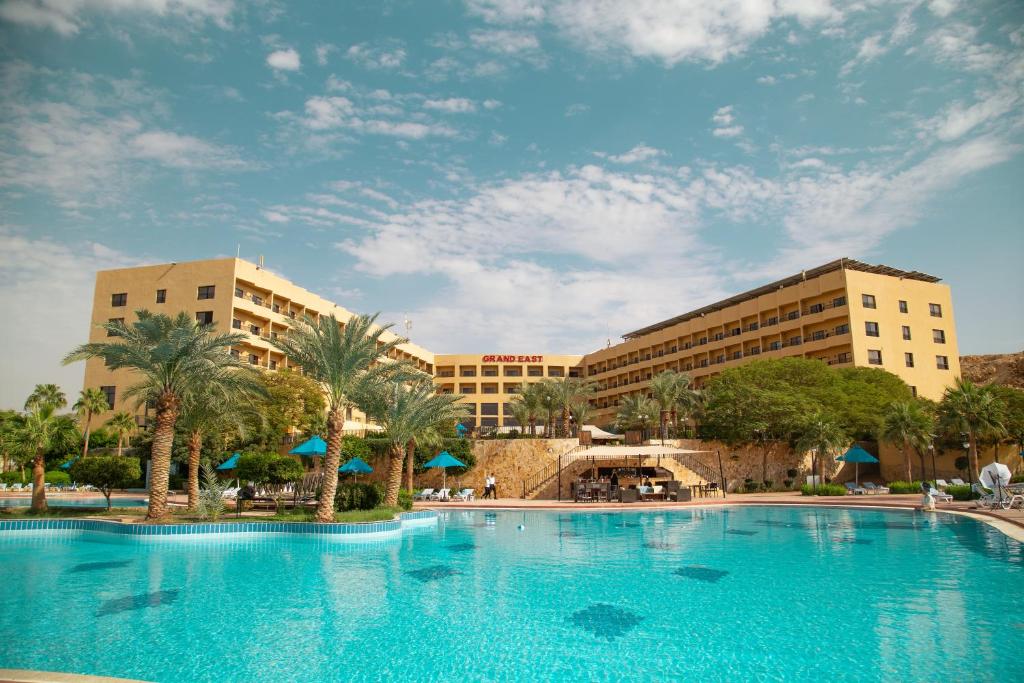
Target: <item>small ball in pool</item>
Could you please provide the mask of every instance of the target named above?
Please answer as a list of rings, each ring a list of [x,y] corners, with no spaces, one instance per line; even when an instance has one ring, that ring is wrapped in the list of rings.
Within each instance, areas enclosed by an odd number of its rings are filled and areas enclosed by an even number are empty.
[[[525,529],[525,525],[523,524],[519,524],[516,528],[520,531],[524,531]]]

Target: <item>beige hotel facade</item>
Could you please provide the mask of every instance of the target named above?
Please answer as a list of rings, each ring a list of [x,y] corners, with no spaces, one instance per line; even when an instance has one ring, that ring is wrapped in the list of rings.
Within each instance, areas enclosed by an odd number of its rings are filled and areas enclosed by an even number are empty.
[[[652,376],[667,369],[688,373],[698,387],[721,370],[758,358],[798,356],[818,359],[834,367],[864,366],[884,369],[902,378],[918,395],[936,400],[961,372],[950,289],[933,275],[841,259],[626,334],[622,342],[584,355],[531,353],[436,354],[411,342],[402,343],[391,356],[411,363],[432,376],[439,392],[459,394],[471,413],[466,425],[481,427],[516,427],[507,405],[525,384],[548,378],[579,377],[594,384],[594,424],[609,425],[623,396],[647,392]],[[297,318],[334,314],[343,325],[354,313],[250,262],[236,257],[101,271],[97,273],[89,341],[106,341],[106,332],[98,325],[118,318],[130,323],[137,308],[173,314],[183,311],[222,332],[244,332],[247,338],[231,351],[253,366],[272,372],[289,366],[270,341],[287,332]],[[98,358],[86,362],[84,387],[101,387],[114,410],[133,410],[124,400],[124,390],[133,383],[129,371],[109,371]],[[355,429],[366,421],[357,411],[347,417]]]

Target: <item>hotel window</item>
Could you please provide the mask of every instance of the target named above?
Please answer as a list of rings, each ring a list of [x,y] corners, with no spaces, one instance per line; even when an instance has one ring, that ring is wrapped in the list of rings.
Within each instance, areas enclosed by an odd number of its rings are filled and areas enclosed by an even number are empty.
[[[836,298],[832,301],[832,307],[840,307],[846,304],[846,300],[845,296],[841,296]]]
[[[775,350],[779,350],[781,347],[781,341],[772,341],[769,345],[769,349],[774,351]]]
[[[230,351],[230,355],[234,358],[236,359],[240,358],[240,354],[239,350],[235,349],[231,349]]]
[[[917,387],[911,384],[910,388],[912,392],[912,396],[916,398],[918,395]]]
[[[899,308],[899,312],[904,314],[908,313],[908,306],[907,301],[903,300],[899,300],[898,304]]]
[[[731,330],[730,333],[732,336],[736,336],[740,334],[741,334],[741,329],[740,327],[736,327]]]
[[[484,384],[481,388],[481,393],[486,394],[498,394],[498,386],[495,384]]]
[[[760,347],[758,346],[752,346],[747,353],[749,355],[759,355],[760,353]]]
[[[241,329],[241,321],[238,319],[233,319],[232,322],[232,328],[235,329]]]
[[[914,368],[914,360],[913,353],[908,352],[904,354],[906,367],[910,368]]]
[[[249,363],[252,365],[258,365],[259,363],[259,357],[255,354],[249,354]]]
[[[107,324],[118,324],[116,323],[124,324],[124,318],[110,318]],[[108,329],[107,333],[107,337],[116,337],[121,335],[114,331]]]
[[[274,313],[279,313],[280,311],[280,307],[277,303],[273,304],[271,308]]]
[[[111,298],[111,307],[123,307],[127,305],[127,293],[114,293]]]
[[[259,326],[254,325],[250,325],[249,328],[250,333],[259,337],[261,329]]]
[[[213,299],[215,295],[215,286],[211,285],[206,286],[198,286],[198,300],[202,300]]]
[[[929,310],[931,317],[942,317],[942,310],[940,304],[929,303]]]
[[[543,367],[530,366],[527,373],[531,377],[543,377]],[[595,374],[592,368],[591,370],[591,374]]]
[[[871,365],[882,365],[882,355],[880,350],[876,350],[868,349],[868,363]]]
[[[254,294],[252,297],[252,301],[257,305],[263,306],[263,299],[260,297]]]
[[[720,332],[714,335],[714,340],[717,341],[724,339],[724,334]]]
[[[468,415],[473,416],[477,416],[477,404],[473,403],[465,403],[461,405],[464,405],[467,409]]]
[[[879,336],[879,327],[877,322],[872,322],[868,321],[870,322],[865,322],[866,336],[877,337]]]
[[[811,333],[811,339],[815,341],[822,340],[826,338],[826,332],[823,330],[819,330]]]
[[[836,358],[836,362],[841,364],[850,362],[851,358],[849,352],[845,352],[838,354]]]
[[[800,336],[795,336],[788,339],[788,345],[793,346],[799,345],[803,342]]]
[[[522,377],[522,369],[519,367],[506,367],[504,372],[505,376],[510,377]]]
[[[901,326],[903,340],[911,340],[911,331],[909,326],[903,325],[905,326]]]
[[[491,418],[480,418],[480,427],[498,427],[498,419],[496,416]]]
[[[498,416],[498,403],[480,403],[480,414],[484,416]]]
[[[213,311],[202,311],[196,313],[196,319],[200,324],[204,325],[208,325],[213,323]]]
[[[269,363],[269,369],[274,370],[278,369],[277,368],[277,361],[275,360],[270,360]]]
[[[824,304],[818,303],[810,306],[808,310],[809,314],[821,313],[824,309]]]
[[[708,343],[708,338],[706,337],[700,337],[698,341],[698,345],[704,345]]]
[[[157,289],[156,292],[156,304],[162,304],[166,302],[166,289]]]
[[[548,367],[548,377],[564,377],[564,372],[563,368],[559,367]]]
[[[465,384],[460,386],[460,394],[476,394],[476,386],[472,384]]]
[[[948,356],[936,355],[936,361],[937,369],[944,370],[949,370]]]
[[[100,389],[103,393],[105,397],[107,403],[110,409],[113,410],[116,396],[116,386],[101,386]]]
[[[273,331],[270,333],[270,337],[272,340],[276,340],[278,337],[278,333]]]
[[[835,327],[834,331],[835,335],[841,335],[849,333],[849,324],[842,324]]]
[[[765,323],[765,326],[769,326],[776,325],[778,322],[778,317],[776,316],[770,316]]]
[[[460,368],[460,376],[465,377],[476,377],[476,368]]]
[[[498,371],[496,367],[484,367],[481,372],[481,375],[485,377],[494,377],[498,376]]]
[[[933,339],[934,343],[941,344],[945,344],[946,340],[945,337],[944,330],[937,329],[933,329]]]
[[[241,287],[236,287],[234,291],[235,296],[240,298],[244,298],[244,292]]]
[[[866,294],[862,294],[862,303],[864,308],[876,309],[876,300],[874,295]]]

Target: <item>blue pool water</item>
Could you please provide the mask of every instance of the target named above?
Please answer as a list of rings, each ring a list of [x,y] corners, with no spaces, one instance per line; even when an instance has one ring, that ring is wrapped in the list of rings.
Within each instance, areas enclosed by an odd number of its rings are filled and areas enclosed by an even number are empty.
[[[75,507],[106,508],[106,501],[104,497],[90,498],[63,498],[48,494],[46,503],[50,507]],[[144,507],[148,505],[148,498],[112,498],[112,507]],[[30,497],[6,498],[0,498],[0,508],[17,507],[29,507],[31,503]]]
[[[996,681],[1020,680],[1024,639],[1024,547],[985,525],[953,515],[772,506],[608,513],[448,511],[434,527],[406,531],[399,539],[347,545],[299,537],[161,541],[154,544],[93,532],[11,532],[0,534],[0,576],[7,577],[0,595],[0,667],[42,669],[137,678],[150,681],[595,680]]]

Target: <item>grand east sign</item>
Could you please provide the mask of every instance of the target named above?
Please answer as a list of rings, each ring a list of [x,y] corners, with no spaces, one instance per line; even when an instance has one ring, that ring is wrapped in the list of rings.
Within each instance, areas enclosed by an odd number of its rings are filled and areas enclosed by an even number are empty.
[[[484,355],[480,361],[484,363],[543,363],[543,355]]]

